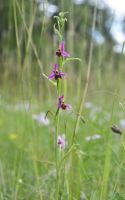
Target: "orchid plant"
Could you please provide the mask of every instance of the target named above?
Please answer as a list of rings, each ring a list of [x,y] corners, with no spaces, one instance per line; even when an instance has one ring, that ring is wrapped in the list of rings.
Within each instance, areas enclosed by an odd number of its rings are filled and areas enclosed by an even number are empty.
[[[59,46],[58,46],[56,51],[55,52],[56,57],[56,61],[53,68],[51,73],[48,77],[48,80],[56,82],[57,98],[57,102],[58,100],[55,117],[56,130],[55,139],[56,143],[55,148],[55,154],[56,162],[55,160],[56,166],[56,200],[60,199],[59,198],[60,186],[60,168],[59,170],[60,163],[63,158],[62,158],[66,145],[66,138],[59,134],[60,130],[60,126],[59,122],[60,114],[59,116],[60,110],[64,110],[62,111],[65,112],[72,109],[72,106],[69,104],[65,103],[64,99],[65,99],[64,95],[62,91],[62,81],[66,74],[63,70],[65,63],[72,60],[81,60],[78,58],[73,58],[69,55],[71,54],[65,50],[65,44],[63,36],[65,22],[67,21],[67,18],[65,18],[65,14],[67,13],[62,12],[58,14],[60,15],[53,17],[55,18],[57,23],[54,26],[54,30],[57,35]]]

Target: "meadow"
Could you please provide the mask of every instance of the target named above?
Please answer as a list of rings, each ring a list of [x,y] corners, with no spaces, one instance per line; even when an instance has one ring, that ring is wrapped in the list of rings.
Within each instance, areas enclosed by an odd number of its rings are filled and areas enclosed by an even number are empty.
[[[68,3],[65,1],[56,2],[59,7],[60,11],[67,11],[66,15],[67,21],[64,26],[63,35],[65,42],[66,49],[74,59],[70,59],[65,63],[64,67],[66,75],[61,81],[61,85],[58,89],[58,80],[48,80],[48,77],[51,73],[52,67],[56,61],[56,52],[58,49],[58,34],[54,32],[54,25],[56,21],[54,17],[49,18],[45,13],[45,7],[42,12],[38,8],[37,1],[11,0],[9,4],[3,3],[8,10],[7,14],[7,28],[6,33],[2,40],[1,45],[0,68],[1,72],[0,79],[1,84],[0,89],[0,178],[0,200],[125,200],[125,138],[124,134],[125,124],[125,102],[124,89],[125,81],[124,56],[123,52],[124,44],[121,47],[121,52],[117,55],[113,50],[113,41],[107,39],[103,44],[97,45],[88,31],[90,25],[93,32],[97,27],[103,30],[103,20],[106,14],[95,5],[91,6],[87,4],[82,6],[82,11],[80,6],[75,7],[72,0]],[[72,106],[72,110],[61,110],[58,106],[58,99],[61,90],[65,97],[65,101]],[[64,149],[60,147],[58,136],[62,136],[65,141]],[[111,128],[113,125],[118,126],[118,131]],[[58,115],[57,108],[60,109]]]

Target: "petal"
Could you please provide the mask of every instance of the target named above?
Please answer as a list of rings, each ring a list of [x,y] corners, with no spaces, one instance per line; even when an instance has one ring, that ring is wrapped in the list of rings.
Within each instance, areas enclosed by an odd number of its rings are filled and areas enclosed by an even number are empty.
[[[70,104],[66,104],[66,110],[70,111],[71,109],[72,111],[72,106]]]
[[[55,73],[53,71],[52,74],[47,78],[49,79],[53,79],[55,77]]]
[[[58,105],[58,108],[61,108],[61,103],[59,101]]]
[[[55,71],[60,67],[56,64],[54,64],[54,68],[53,71]]]
[[[65,73],[61,72],[60,73],[61,78],[63,76],[65,76]]]
[[[63,51],[64,51],[65,47],[65,44],[63,40],[60,45],[60,50]]]
[[[68,52],[64,51],[61,52],[61,53],[63,57],[68,58],[66,57],[70,57],[70,54]]]
[[[61,144],[62,142],[62,137],[60,136],[58,136],[58,144]]]
[[[59,100],[59,102],[63,100],[64,99],[64,95],[63,95],[58,98]]]
[[[66,148],[65,147],[65,138],[61,137],[63,136],[58,136],[58,144],[61,148],[62,149]]]

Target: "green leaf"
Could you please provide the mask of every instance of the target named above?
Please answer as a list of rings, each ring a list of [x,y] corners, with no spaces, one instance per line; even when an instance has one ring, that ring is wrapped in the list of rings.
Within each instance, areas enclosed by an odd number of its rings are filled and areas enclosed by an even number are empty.
[[[59,108],[58,107],[55,115],[56,118],[59,112]]]
[[[55,86],[57,86],[56,82],[51,81],[53,80],[48,79],[48,75],[47,77],[43,72],[42,75]]]
[[[60,12],[59,15],[61,18],[64,18],[64,15],[68,14],[70,12]]]
[[[64,62],[63,60],[63,64],[64,66],[67,62],[72,61],[77,61],[81,62],[82,60],[80,58],[76,58],[72,57],[73,58],[67,58]]]
[[[61,34],[55,26],[55,23],[54,26],[54,31],[59,37],[61,41],[62,39],[62,35]]]
[[[58,21],[60,21],[60,17],[58,16],[54,16],[54,18]]]

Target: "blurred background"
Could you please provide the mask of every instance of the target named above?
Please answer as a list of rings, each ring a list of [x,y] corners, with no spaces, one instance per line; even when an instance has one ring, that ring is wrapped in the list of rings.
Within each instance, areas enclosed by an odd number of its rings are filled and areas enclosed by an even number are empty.
[[[63,198],[59,198],[66,200],[69,193],[76,199],[82,200],[89,199],[94,200],[101,199],[117,200],[125,199],[125,144],[124,134],[120,135],[112,132],[111,127],[114,124],[120,127],[121,132],[125,130],[125,98],[124,94],[125,78],[125,51],[124,47],[125,37],[125,0],[28,0],[0,0],[0,149],[0,200],[20,200],[55,199],[55,148],[56,144],[55,137],[55,122],[50,112],[45,119],[47,111],[50,110],[55,114],[57,107],[57,95],[55,86],[46,78],[51,74],[53,65],[58,61],[55,54],[58,48],[58,39],[53,27],[56,22],[53,16],[61,12],[68,12],[66,16],[68,20],[65,27],[64,38],[66,49],[72,57],[77,57],[82,59],[81,63],[77,60],[71,62],[67,62],[64,67],[64,72],[68,75],[62,81],[62,90],[66,98],[65,102],[71,104],[73,108],[73,113],[60,112],[60,119],[59,134],[65,134],[67,147],[63,154],[66,158],[62,166],[66,166],[66,189],[65,186],[65,177],[62,177]],[[77,124],[78,132],[76,139],[76,144],[73,148],[74,162],[70,169],[69,164],[70,146],[72,137]],[[80,113],[87,123],[83,124],[81,120],[77,123],[80,104],[82,108]]]
[[[66,43],[66,48],[73,57],[78,57],[82,59],[81,63],[77,62],[67,63],[66,70],[70,80],[67,87],[68,94],[73,96],[74,91],[77,91],[76,99],[79,98],[81,92],[84,88],[84,84],[86,80],[87,69],[90,55],[90,43],[93,42],[93,48],[91,62],[91,71],[89,83],[89,89],[93,91],[101,90],[113,90],[117,83],[122,81],[119,89],[123,92],[125,67],[124,69],[124,50],[123,46],[125,37],[125,5],[124,0],[120,0],[117,2],[109,0],[68,0],[70,1],[59,0],[61,1],[53,0],[48,1],[44,0],[11,0],[9,1],[1,1],[0,6],[0,11],[1,15],[0,20],[0,69],[1,95],[3,94],[7,97],[8,95],[14,99],[14,97],[23,98],[27,101],[31,96],[41,100],[44,98],[49,99],[55,90],[42,74],[43,73],[48,76],[51,72],[51,67],[56,61],[55,52],[57,48],[57,37],[54,32],[53,26],[55,22],[53,16],[58,14],[61,11],[68,12],[67,17],[68,21],[65,27],[65,34],[64,39]],[[96,11],[95,27],[92,31],[92,27],[94,15],[94,8]]]

